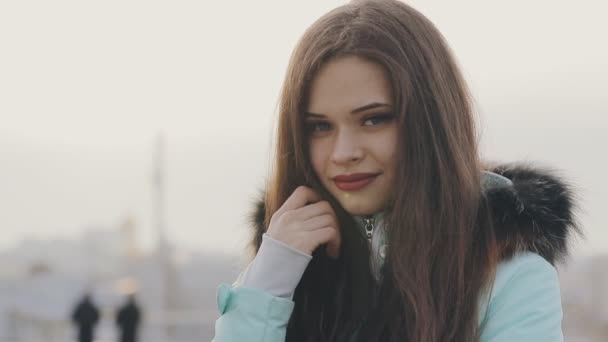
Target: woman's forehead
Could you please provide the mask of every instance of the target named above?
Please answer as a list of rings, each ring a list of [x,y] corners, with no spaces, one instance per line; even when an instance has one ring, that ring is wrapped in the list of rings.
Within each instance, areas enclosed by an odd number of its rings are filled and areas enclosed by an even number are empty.
[[[311,82],[307,111],[325,115],[338,112],[349,112],[372,103],[379,103],[392,104],[392,94],[391,87],[384,68],[380,64],[355,56],[348,56],[332,60],[323,65]]]

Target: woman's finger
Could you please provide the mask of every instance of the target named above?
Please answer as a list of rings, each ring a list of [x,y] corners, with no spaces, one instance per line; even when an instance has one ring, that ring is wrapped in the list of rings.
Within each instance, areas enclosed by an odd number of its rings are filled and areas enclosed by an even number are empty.
[[[323,215],[327,214],[335,216],[335,213],[332,207],[328,201],[319,201],[319,202],[312,204],[307,205],[298,209],[294,210],[293,216],[301,220],[308,220],[314,217]]]
[[[320,196],[312,189],[308,187],[304,186],[299,186],[287,199],[281,207],[277,210],[276,214],[280,215],[285,212],[295,210],[305,206],[309,203],[315,203],[321,200]]]
[[[323,214],[318,216],[313,217],[303,222],[302,229],[310,231],[326,227],[333,227],[337,228],[337,222],[334,215],[328,214]]]

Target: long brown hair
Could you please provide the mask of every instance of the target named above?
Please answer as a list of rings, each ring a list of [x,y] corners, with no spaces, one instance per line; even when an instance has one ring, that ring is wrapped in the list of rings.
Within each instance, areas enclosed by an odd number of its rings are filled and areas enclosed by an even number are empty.
[[[341,257],[336,261],[330,259],[318,248],[294,295],[295,307],[287,329],[287,341],[348,341],[356,329],[360,341],[475,341],[479,335],[477,310],[480,298],[487,288],[497,257],[490,216],[480,188],[480,172],[474,116],[467,87],[443,37],[430,21],[417,11],[397,0],[356,1],[335,9],[318,19],[304,34],[291,56],[280,98],[275,159],[266,195],[266,222],[299,185],[308,185],[320,192],[333,204],[338,216],[342,237]],[[358,233],[353,219],[321,185],[311,167],[303,121],[311,81],[321,66],[329,60],[347,55],[360,56],[383,66],[391,82],[400,130],[394,201],[386,217],[389,247],[382,285],[377,289],[369,269],[369,248],[364,238]]]

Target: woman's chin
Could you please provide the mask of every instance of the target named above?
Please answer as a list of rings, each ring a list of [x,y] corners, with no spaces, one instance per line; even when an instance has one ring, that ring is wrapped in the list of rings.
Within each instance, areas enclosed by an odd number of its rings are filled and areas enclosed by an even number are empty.
[[[350,215],[355,216],[370,216],[377,213],[377,212],[381,211],[381,208],[378,208],[377,205],[370,203],[355,203],[348,201],[340,201],[342,206]]]
[[[382,192],[377,189],[371,188],[358,191],[349,192],[334,188],[330,188],[330,191],[334,197],[339,203],[345,211],[354,216],[369,216],[377,213],[383,210],[386,204],[387,200],[386,196],[382,196]]]

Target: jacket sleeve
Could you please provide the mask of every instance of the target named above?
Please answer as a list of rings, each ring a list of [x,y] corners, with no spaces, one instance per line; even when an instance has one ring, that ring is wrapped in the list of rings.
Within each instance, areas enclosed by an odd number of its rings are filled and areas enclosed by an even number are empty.
[[[215,321],[215,337],[213,342],[239,342],[243,341],[258,342],[285,342],[287,324],[294,307],[294,302],[289,299],[273,296],[262,290],[250,288],[220,284],[217,295],[217,304],[221,316]]]
[[[490,301],[483,321],[480,342],[562,342],[563,338],[561,325],[562,319],[562,312],[560,291],[557,273],[554,267],[537,254],[527,252],[516,256],[512,259],[498,267]]]
[[[234,342],[238,341],[265,342],[285,342],[287,324],[295,305],[292,299],[293,293],[312,257],[294,249],[264,234],[261,246],[255,258],[231,287],[225,284],[220,285],[217,295],[217,302],[220,316],[215,325],[215,342]]]

